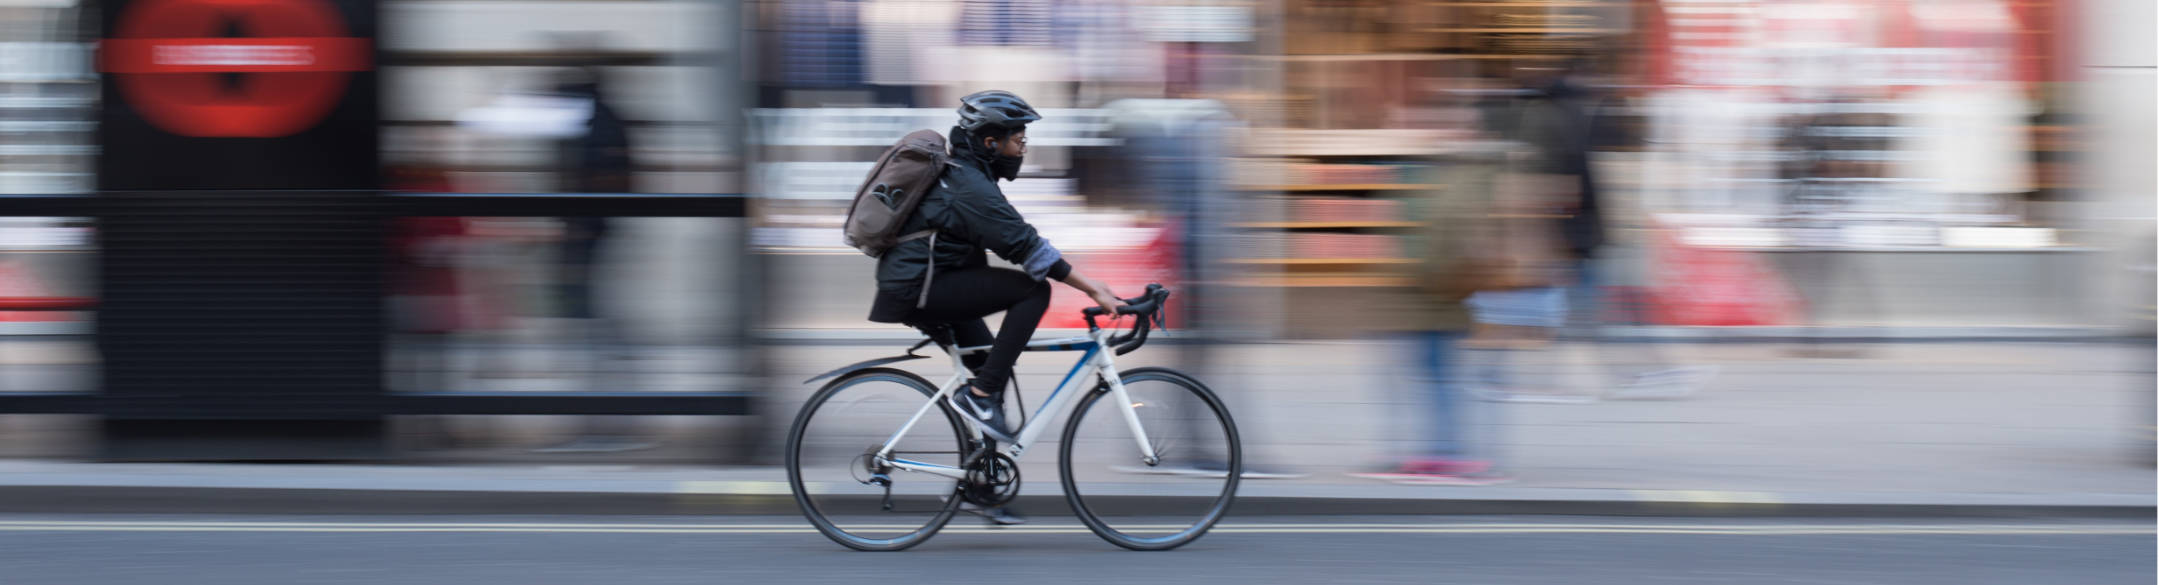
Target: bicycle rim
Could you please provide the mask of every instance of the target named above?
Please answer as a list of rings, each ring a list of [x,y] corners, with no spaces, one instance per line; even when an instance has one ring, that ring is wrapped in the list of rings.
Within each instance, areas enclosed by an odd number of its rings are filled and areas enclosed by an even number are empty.
[[[901,370],[875,369],[852,373],[828,384],[806,403],[790,431],[786,460],[790,486],[803,513],[821,533],[842,545],[859,550],[902,550],[928,540],[951,519],[958,507],[957,479],[896,469],[874,469],[869,456],[935,394],[935,389],[919,377]],[[896,459],[957,466],[967,445],[959,423],[945,407],[937,406],[928,411],[901,441],[892,456]],[[871,483],[878,472],[892,483],[888,500],[885,487]]]
[[[1168,550],[1198,539],[1224,517],[1233,501],[1242,474],[1242,448],[1233,420],[1217,397],[1200,382],[1171,370],[1144,367],[1121,376],[1147,439],[1162,460],[1154,466],[1143,461],[1137,439],[1110,391],[1103,387],[1085,398],[1070,416],[1061,441],[1060,476],[1068,502],[1082,522],[1107,541],[1134,550]]]

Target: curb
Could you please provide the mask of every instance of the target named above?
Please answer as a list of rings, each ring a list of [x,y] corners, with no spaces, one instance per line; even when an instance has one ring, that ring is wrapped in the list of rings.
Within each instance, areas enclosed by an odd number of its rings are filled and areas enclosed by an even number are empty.
[[[720,482],[747,490],[701,490],[689,484],[672,491],[490,491],[468,490],[37,485],[0,486],[0,514],[435,515],[798,515],[800,510],[781,482]],[[1460,497],[1483,488],[1429,488],[1436,497],[1360,497],[1273,495],[1284,490],[1262,489],[1238,498],[1232,512],[1242,515],[1522,515],[1788,518],[1793,517],[2024,518],[2149,519],[2156,513],[2151,498],[2122,493],[2077,497],[1982,494],[1906,494],[1899,498],[1733,492],[1593,490],[1495,490],[1478,497]],[[1204,498],[1127,495],[1114,504],[1122,511],[1145,514],[1149,508],[1188,510]],[[1023,494],[1013,505],[1031,515],[1070,513],[1062,494]]]
[[[2108,341],[2126,338],[2125,332],[2117,328],[2066,326],[1950,326],[1924,327],[1874,326],[1825,326],[1821,327],[1777,326],[1689,327],[1675,326],[1608,326],[1600,338],[1609,341],[1631,341],[1654,340],[1682,342],[2068,342]]]

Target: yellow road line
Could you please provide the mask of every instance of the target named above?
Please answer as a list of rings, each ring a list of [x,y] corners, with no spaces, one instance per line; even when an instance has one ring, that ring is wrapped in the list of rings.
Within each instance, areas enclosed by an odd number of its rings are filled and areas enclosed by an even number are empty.
[[[759,496],[782,495],[791,495],[792,491],[789,483],[774,481],[684,481],[677,484],[675,492],[679,494],[732,496],[744,495]],[[814,494],[824,493],[830,489],[826,484],[812,483],[807,486],[810,492]]]
[[[1699,504],[1779,504],[1783,503],[1776,494],[1759,492],[1698,490],[1630,490],[1638,501],[1654,503],[1671,502],[1683,502]]]

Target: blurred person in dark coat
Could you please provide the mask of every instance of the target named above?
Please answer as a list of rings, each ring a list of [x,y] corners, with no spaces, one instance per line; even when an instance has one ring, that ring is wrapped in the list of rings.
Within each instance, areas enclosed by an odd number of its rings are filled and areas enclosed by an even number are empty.
[[[589,357],[591,392],[632,391],[630,374],[624,371],[628,340],[619,318],[601,309],[597,293],[597,274],[610,235],[618,219],[602,216],[559,218],[563,230],[557,248],[557,293],[561,317],[574,321],[573,343]],[[588,194],[618,194],[630,192],[633,164],[627,127],[610,102],[604,83],[605,77],[597,67],[584,67],[567,71],[553,89],[555,94],[590,106],[581,132],[557,141],[559,167],[558,178],[561,192]],[[581,437],[541,450],[545,452],[611,452],[650,448],[650,441],[639,438],[632,418],[620,417],[587,417],[581,425]]]
[[[1175,346],[1178,367],[1209,379],[1240,372],[1221,363],[1222,349],[1230,342],[1241,319],[1225,282],[1230,278],[1223,260],[1231,256],[1232,224],[1246,201],[1232,188],[1228,173],[1229,140],[1235,121],[1218,101],[1195,99],[1129,99],[1105,105],[1114,115],[1114,133],[1123,144],[1111,157],[1125,188],[1139,193],[1147,205],[1165,213],[1178,237],[1175,262],[1180,314],[1170,314],[1170,326],[1180,331],[1184,342]],[[1160,469],[1173,473],[1226,474],[1226,453],[1217,446],[1204,446],[1188,460],[1170,461]],[[1305,474],[1264,462],[1248,448],[1243,477],[1249,479],[1281,479],[1301,477]],[[1249,447],[1252,437],[1264,436],[1254,421],[1246,421],[1243,432]],[[1231,390],[1222,397],[1233,406],[1250,401],[1250,397]],[[1205,419],[1192,413],[1180,418],[1196,424]],[[1198,404],[1178,404],[1177,408],[1197,408]]]
[[[1524,69],[1520,80],[1528,90],[1514,105],[1508,136],[1535,149],[1532,172],[1561,179],[1554,187],[1573,191],[1553,195],[1572,204],[1560,204],[1559,233],[1565,244],[1572,275],[1568,298],[1568,319],[1581,337],[1594,340],[1611,368],[1632,367],[1611,388],[1597,390],[1604,397],[1619,399],[1682,398],[1696,393],[1715,373],[1715,368],[1681,366],[1653,344],[1603,339],[1602,328],[1612,311],[1609,291],[1619,260],[1608,237],[1606,185],[1592,156],[1600,146],[1620,141],[1613,118],[1605,112],[1607,96],[1590,82],[1592,62],[1576,58],[1557,69]]]

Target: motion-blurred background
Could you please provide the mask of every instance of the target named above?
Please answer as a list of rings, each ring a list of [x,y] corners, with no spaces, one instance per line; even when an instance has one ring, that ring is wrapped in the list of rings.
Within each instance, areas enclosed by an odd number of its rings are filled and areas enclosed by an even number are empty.
[[[990,88],[1015,91],[1043,110],[1020,180],[1002,185],[1016,207],[1087,270],[1129,294],[1151,281],[1178,288],[1170,335],[1133,359],[1194,369],[1232,399],[1257,463],[1323,485],[1399,454],[1433,422],[1391,406],[1425,399],[1404,376],[1395,305],[1434,259],[1421,243],[1442,225],[1481,225],[1492,257],[1578,290],[1565,326],[1534,333],[1473,326],[1470,364],[1499,359],[1513,381],[1466,384],[1476,415],[1456,423],[1481,453],[1525,486],[1661,489],[2149,493],[2152,488],[2153,4],[2142,0],[610,0],[308,0],[306,10],[191,1],[0,0],[0,228],[0,410],[0,455],[51,461],[356,460],[413,463],[774,464],[774,443],[815,372],[896,352],[914,333],[866,322],[874,261],[840,244],[844,208],[876,155],[909,130],[949,128],[958,96]],[[225,48],[363,38],[363,67],[159,51],[127,65],[143,38]],[[337,109],[298,131],[191,131],[159,111],[245,120],[294,105],[309,76],[335,76]],[[1674,374],[1644,401],[1625,400],[1627,366]],[[1081,297],[1060,289],[1045,329],[1077,328]],[[1034,356],[1022,361],[1023,387],[1047,388],[1062,365]],[[351,280],[310,280],[331,258]],[[341,163],[380,172],[333,176]]]

